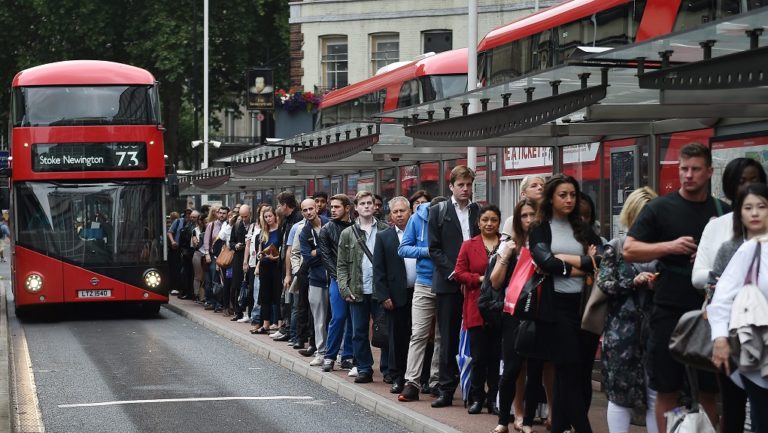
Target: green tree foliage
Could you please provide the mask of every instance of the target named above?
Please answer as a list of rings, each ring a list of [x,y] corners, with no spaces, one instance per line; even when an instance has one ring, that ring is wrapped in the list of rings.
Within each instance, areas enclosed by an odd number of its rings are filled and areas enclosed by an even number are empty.
[[[166,152],[172,161],[185,161],[185,167],[193,166],[193,153],[189,145],[191,139],[201,138],[202,131],[194,131],[194,106],[202,107],[203,53],[203,0],[178,0],[171,2],[140,0],[6,0],[0,11],[0,35],[4,48],[0,53],[0,74],[7,90],[15,72],[40,64],[71,59],[95,59],[121,62],[148,69],[161,83],[161,95],[166,133]],[[284,85],[288,74],[288,2],[284,0],[210,0],[209,23],[209,86],[211,111],[227,108],[237,109],[243,101],[245,88],[244,75],[248,67],[267,66],[275,68],[277,82]],[[6,89],[0,99],[0,120],[5,125],[8,119],[9,93]]]

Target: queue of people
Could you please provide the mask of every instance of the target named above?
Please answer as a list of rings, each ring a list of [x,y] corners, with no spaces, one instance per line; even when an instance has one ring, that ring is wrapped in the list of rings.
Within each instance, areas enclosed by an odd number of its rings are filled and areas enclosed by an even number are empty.
[[[540,414],[547,431],[591,433],[589,411],[592,400],[592,372],[596,353],[600,351],[604,387],[609,402],[606,416],[610,433],[628,432],[633,413],[644,413],[647,432],[667,432],[667,413],[683,404],[691,393],[686,371],[697,377],[694,395],[718,432],[743,431],[749,400],[752,432],[767,432],[768,382],[768,351],[756,342],[733,348],[733,335],[767,339],[763,320],[768,310],[749,315],[732,313],[732,305],[745,305],[741,290],[748,275],[755,275],[750,296],[768,309],[767,254],[760,255],[758,247],[768,239],[768,187],[762,165],[742,157],[729,162],[723,176],[723,189],[730,204],[711,197],[708,186],[713,172],[710,149],[693,142],[680,150],[680,189],[662,198],[646,186],[627,195],[619,220],[626,233],[609,241],[599,237],[594,204],[573,177],[557,174],[547,179],[533,175],[523,179],[520,198],[504,225],[499,207],[472,202],[473,170],[459,165],[450,172],[450,197],[432,197],[424,191],[388,201],[389,217],[384,221],[382,200],[366,190],[353,196],[317,194],[299,203],[290,191],[277,195],[278,206],[211,207],[200,213],[190,209],[168,231],[170,246],[180,253],[170,262],[179,272],[174,294],[251,326],[251,333],[286,342],[324,372],[345,368],[358,384],[376,381],[371,343],[380,347],[379,372],[399,402],[408,403],[430,394],[433,408],[452,406],[457,388],[468,379],[469,391],[463,395],[469,415],[487,412],[499,419],[491,433],[534,432],[534,419],[543,401],[549,410]],[[672,358],[667,345],[681,315],[706,304],[714,342],[713,364],[721,369],[720,375],[690,369]],[[604,317],[592,318],[586,304],[597,290],[605,299]],[[539,288],[522,288],[517,274],[531,266]],[[535,314],[519,312],[522,296],[534,296]],[[466,355],[472,359],[468,378],[456,360]],[[488,295],[504,300],[491,310],[480,297]],[[601,332],[581,325],[587,320],[598,321]],[[468,341],[469,353],[460,353],[460,341]],[[759,355],[748,364],[744,349]],[[231,255],[229,264],[218,258]]]

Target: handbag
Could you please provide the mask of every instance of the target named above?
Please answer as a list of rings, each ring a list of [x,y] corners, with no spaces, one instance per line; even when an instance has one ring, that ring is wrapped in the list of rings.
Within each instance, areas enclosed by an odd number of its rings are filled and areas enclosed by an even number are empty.
[[[586,331],[600,336],[603,332],[608,310],[608,296],[598,287],[599,275],[599,271],[596,265],[594,258],[592,257],[594,269],[594,275],[592,285],[588,287],[587,294],[583,294],[586,301],[584,305],[581,323],[581,328]],[[621,260],[621,254],[618,254],[617,260]]]
[[[667,419],[667,433],[717,433],[708,416],[698,402],[699,389],[697,375],[692,369],[686,366],[686,370],[691,392],[691,410],[681,406],[663,414]]]
[[[504,306],[504,311],[510,314],[514,313],[522,291],[526,283],[536,274],[536,270],[530,250],[524,246],[520,251],[518,259],[508,283],[505,293]]]
[[[539,338],[540,328],[543,324],[534,320],[522,320],[518,326],[517,332],[515,336],[514,345],[515,352],[529,358],[542,359],[546,359],[550,358],[545,354],[546,343],[543,339]]]
[[[214,281],[212,282],[211,291],[214,296],[219,296],[223,289],[223,283],[221,274],[219,274],[220,278],[219,282]]]
[[[485,323],[494,329],[502,329],[502,313],[504,304],[505,290],[501,289],[497,290],[492,287],[490,277],[499,255],[494,255],[489,262],[480,290],[478,301],[478,309]]]
[[[530,275],[523,285],[518,298],[514,306],[513,316],[521,320],[534,320],[538,318],[539,306],[539,302],[541,295],[542,285],[547,275],[537,273],[531,256],[530,263],[522,270],[517,279],[515,278],[517,273],[517,266],[510,282],[510,286],[514,292],[517,288],[511,284],[519,284],[526,275]],[[519,267],[521,262],[518,262]]]
[[[705,301],[700,310],[690,311],[682,315],[671,335],[669,344],[670,354],[677,361],[701,370],[716,372],[719,371],[712,362],[713,348],[713,343],[711,339],[711,328],[706,317],[706,309],[707,302]],[[758,242],[744,285],[757,284],[761,250],[761,243]],[[740,352],[731,347],[731,371],[735,371],[734,365],[739,365],[734,362],[733,355]],[[729,342],[733,347],[734,341],[730,338]]]
[[[248,283],[247,279],[244,279],[241,283],[238,297],[237,301],[239,306],[243,307],[246,305],[248,289]]]
[[[385,310],[382,308],[375,316],[373,321],[372,330],[371,345],[378,348],[384,348],[389,346],[389,334],[387,316]]]
[[[226,269],[230,267],[232,263],[234,256],[234,251],[230,249],[229,245],[225,243],[216,259],[217,266],[222,269]]]

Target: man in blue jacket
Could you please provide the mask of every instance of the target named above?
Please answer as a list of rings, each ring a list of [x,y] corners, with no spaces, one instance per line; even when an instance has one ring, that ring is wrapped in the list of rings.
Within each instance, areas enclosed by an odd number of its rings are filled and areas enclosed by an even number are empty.
[[[416,212],[407,223],[398,252],[399,257],[417,259],[416,266],[416,279],[412,303],[412,331],[408,350],[404,389],[398,397],[398,401],[405,402],[419,400],[419,382],[421,377],[425,354],[429,339],[436,310],[436,297],[431,288],[432,284],[433,264],[429,254],[428,227],[428,219],[430,206],[446,199],[438,200],[437,198],[431,203],[423,203],[417,208]],[[434,348],[433,352],[430,385],[436,385],[440,350],[440,333],[436,327]]]
[[[301,211],[307,221],[299,235],[299,242],[303,260],[302,267],[307,269],[309,281],[309,289],[308,298],[313,321],[316,348],[315,357],[310,363],[311,366],[321,366],[325,355],[327,332],[326,322],[329,311],[329,295],[327,274],[318,247],[318,243],[320,229],[328,220],[323,216],[317,214],[315,201],[310,198],[301,202]]]

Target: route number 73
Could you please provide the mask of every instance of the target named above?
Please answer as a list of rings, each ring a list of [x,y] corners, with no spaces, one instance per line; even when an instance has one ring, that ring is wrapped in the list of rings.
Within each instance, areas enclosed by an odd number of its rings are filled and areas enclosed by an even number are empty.
[[[118,166],[135,166],[140,165],[137,156],[139,152],[131,151],[118,151],[114,153],[120,157],[118,162]]]

